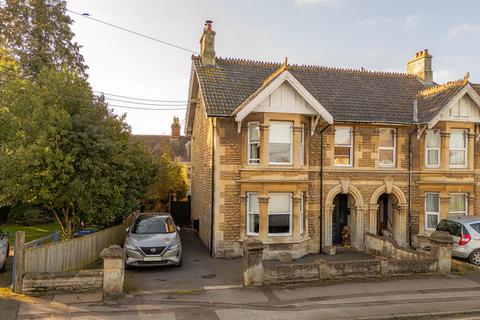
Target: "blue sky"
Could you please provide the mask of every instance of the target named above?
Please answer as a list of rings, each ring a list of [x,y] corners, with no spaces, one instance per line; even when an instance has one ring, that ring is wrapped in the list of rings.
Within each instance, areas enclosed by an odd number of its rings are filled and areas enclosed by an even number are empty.
[[[471,81],[480,83],[480,21],[478,17],[480,1],[472,0],[441,1],[427,0],[420,1],[366,0],[208,0],[196,1],[168,0],[68,0],[68,9],[89,13],[92,17],[110,22],[197,51],[204,21],[212,18],[216,37],[216,56],[244,58],[282,62],[286,55],[291,63],[405,72],[408,61],[416,51],[427,48],[433,56],[434,81],[441,82],[458,79],[469,71]],[[89,68],[90,83],[95,90],[148,99],[187,100],[191,63],[189,53],[123,32],[78,16],[72,16],[75,21],[73,28]],[[121,114],[127,111],[127,121],[132,127],[134,133],[153,134],[169,134],[173,115],[184,118],[184,111],[152,111],[130,110],[117,108],[114,112]]]

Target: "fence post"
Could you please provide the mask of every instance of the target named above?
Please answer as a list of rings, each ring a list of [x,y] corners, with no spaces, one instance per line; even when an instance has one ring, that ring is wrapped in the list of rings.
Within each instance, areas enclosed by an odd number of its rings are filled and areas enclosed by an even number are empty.
[[[14,251],[15,257],[15,265],[14,288],[14,293],[22,293],[23,283],[23,279],[25,271],[25,231],[16,231]]]

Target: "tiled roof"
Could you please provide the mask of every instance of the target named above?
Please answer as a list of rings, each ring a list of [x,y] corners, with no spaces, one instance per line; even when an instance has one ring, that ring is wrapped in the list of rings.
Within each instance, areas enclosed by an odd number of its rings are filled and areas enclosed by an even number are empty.
[[[190,140],[182,135],[179,139],[173,139],[168,135],[138,135],[132,134],[131,139],[135,142],[137,142],[145,146],[146,151],[153,155],[155,157],[160,157],[164,154],[166,154],[172,159],[178,159],[183,162],[190,162],[190,156],[189,149],[186,145]]]
[[[450,82],[420,91],[417,95],[418,121],[421,123],[429,122],[439,112],[463,89],[468,82],[467,79],[463,79],[456,81]]]
[[[292,74],[332,115],[335,121],[375,122],[394,123],[411,123],[413,119],[413,103],[417,93],[426,87],[416,77],[401,73],[375,72],[359,70],[352,70],[312,66],[305,66],[289,65],[288,69]],[[281,63],[273,63],[244,60],[216,58],[217,66],[203,67],[198,57],[193,57],[194,67],[197,73],[205,104],[206,111],[209,116],[230,116],[233,110],[257,90],[274,71],[281,67]]]

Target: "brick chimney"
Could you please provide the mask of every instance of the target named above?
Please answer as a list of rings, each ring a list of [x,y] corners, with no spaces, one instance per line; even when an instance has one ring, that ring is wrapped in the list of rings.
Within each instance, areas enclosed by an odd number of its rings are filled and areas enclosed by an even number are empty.
[[[433,84],[432,58],[427,49],[417,52],[412,60],[407,63],[407,73],[414,75],[420,79],[427,84]]]
[[[173,117],[173,122],[171,126],[171,138],[174,139],[179,139],[180,137],[180,131],[181,127],[179,122],[179,118],[177,117]]]
[[[208,19],[205,23],[203,34],[200,41],[200,55],[203,66],[213,66],[216,64],[215,57],[215,36],[216,32],[212,30],[212,21]]]

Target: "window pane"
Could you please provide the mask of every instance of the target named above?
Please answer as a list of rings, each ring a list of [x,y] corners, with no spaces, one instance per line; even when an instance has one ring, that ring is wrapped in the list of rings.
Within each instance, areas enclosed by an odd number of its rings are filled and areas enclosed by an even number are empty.
[[[349,128],[337,128],[335,132],[335,145],[345,145],[350,146],[351,144],[352,139],[351,138],[351,129]]]
[[[382,147],[394,147],[394,130],[392,129],[381,129],[379,133],[379,146]]]
[[[464,165],[466,164],[465,159],[465,151],[461,150],[457,151],[453,150],[454,151],[450,151],[450,164],[455,165]]]
[[[272,143],[291,143],[292,139],[292,123],[288,122],[271,122],[270,124],[269,135],[269,142]]]
[[[437,131],[432,130],[428,130],[426,134],[426,147],[429,148],[439,148],[440,146],[440,133]]]
[[[392,150],[379,150],[379,161],[380,165],[393,165],[394,163],[394,151]]]
[[[259,215],[257,214],[250,214],[249,217],[249,222],[248,231],[251,233],[259,233]]]
[[[437,150],[429,150],[427,151],[428,155],[428,160],[427,164],[430,165],[435,165],[439,164],[439,159],[438,154],[439,156],[439,151]]]
[[[247,207],[249,218],[249,223],[247,227],[248,228],[248,232],[253,233],[258,233],[259,231],[259,207],[258,194],[254,193],[249,193],[248,196],[248,209]]]
[[[259,142],[260,140],[260,132],[259,125],[257,124],[250,124],[249,127],[249,133],[250,141],[253,142]]]
[[[269,194],[269,201],[268,210],[269,214],[272,213],[289,213],[290,211],[290,195],[288,194]]]
[[[289,233],[290,231],[289,220],[290,222],[290,215],[284,215],[286,214],[280,215],[270,214],[268,218],[269,218],[269,224],[268,229],[270,234],[279,233]]]
[[[260,144],[250,144],[250,159],[253,160],[258,160],[260,156]],[[257,163],[258,163],[258,161],[252,161],[250,162]]]
[[[283,163],[290,163],[291,159],[290,154],[290,144],[270,143],[269,146],[269,160],[270,162]]]
[[[438,221],[438,215],[435,215],[427,214],[427,228],[431,229],[435,229],[437,227]]]
[[[439,194],[429,193],[430,194],[426,194],[426,212],[439,212]]]
[[[474,224],[470,224],[470,225],[473,229],[479,233],[480,233],[480,223],[472,223]]]
[[[462,149],[466,147],[466,135],[464,130],[452,130],[450,134],[449,147],[451,149]]]
[[[248,208],[248,212],[252,212],[256,214],[260,213],[259,212],[259,207],[258,194],[253,193],[249,193],[251,194],[248,194],[248,203],[249,207]]]
[[[449,211],[452,212],[465,212],[466,198],[466,194],[451,194],[450,197]]]

